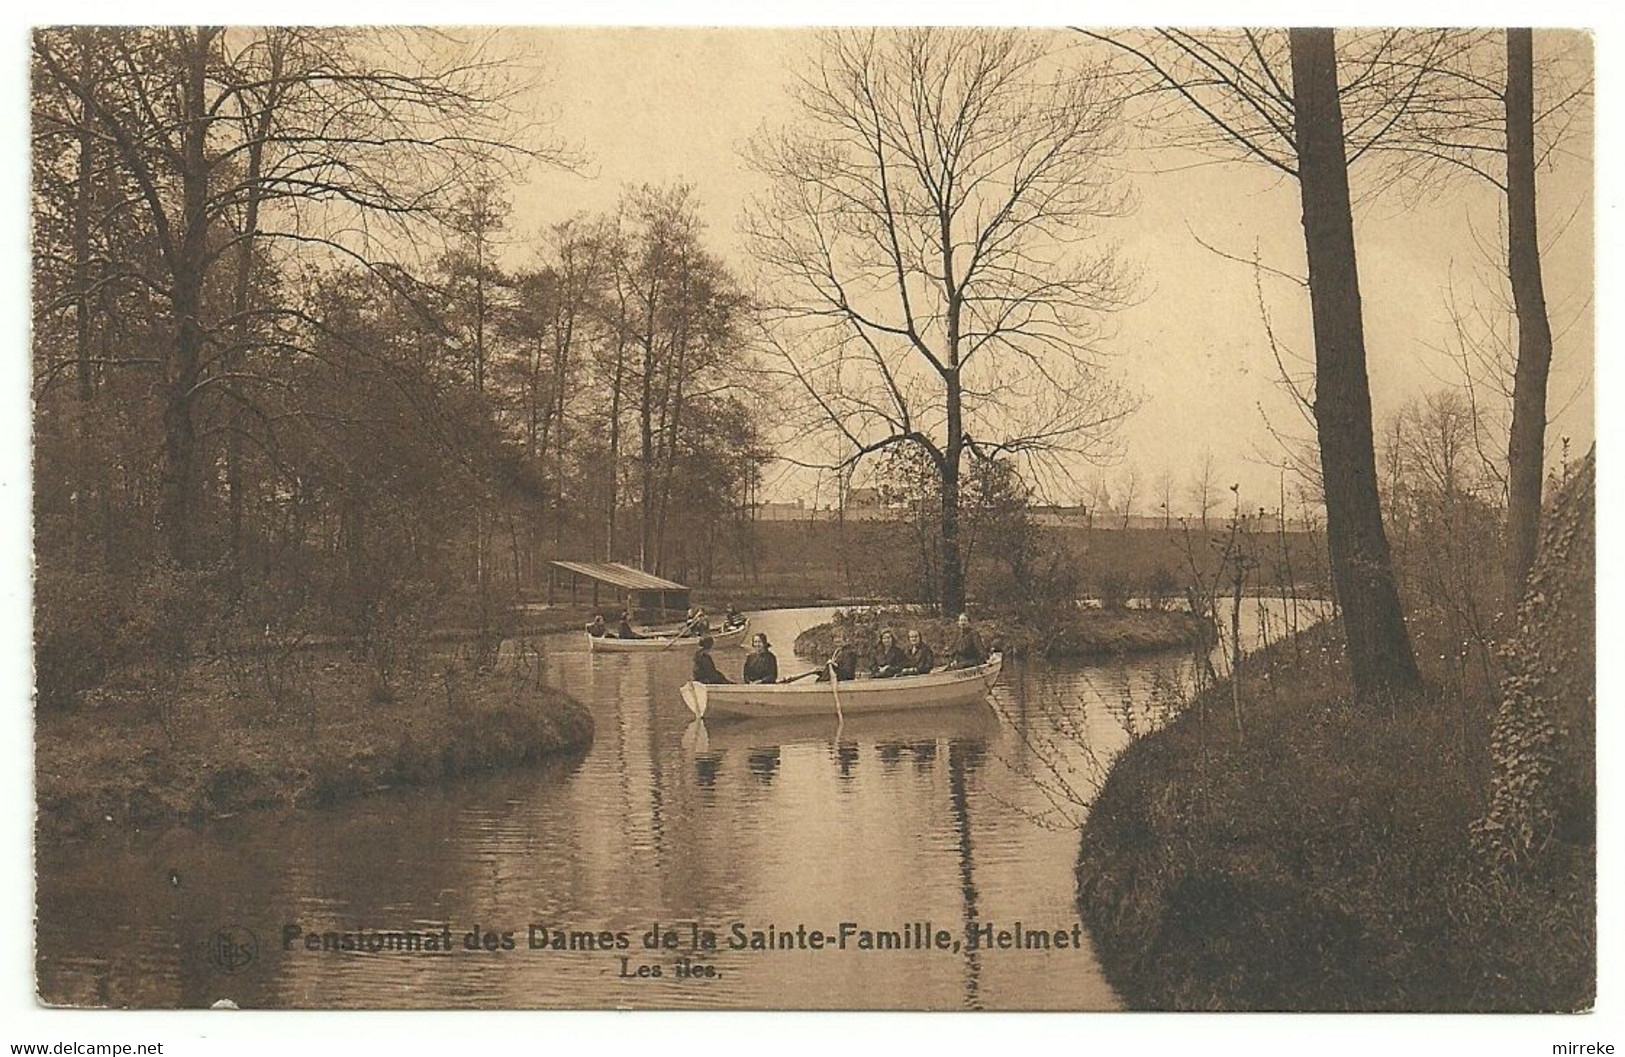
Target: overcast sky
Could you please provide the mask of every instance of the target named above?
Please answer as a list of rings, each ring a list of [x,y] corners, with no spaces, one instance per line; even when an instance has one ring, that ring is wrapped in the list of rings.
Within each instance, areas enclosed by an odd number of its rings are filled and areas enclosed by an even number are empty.
[[[1305,433],[1281,387],[1260,318],[1253,270],[1204,249],[1195,239],[1240,257],[1259,253],[1266,265],[1300,275],[1304,270],[1297,186],[1260,166],[1237,163],[1189,168],[1190,156],[1140,150],[1123,161],[1139,202],[1136,212],[1106,228],[1143,277],[1140,302],[1121,313],[1112,346],[1114,371],[1145,401],[1122,431],[1123,462],[1105,471],[1116,478],[1132,462],[1146,481],[1167,467],[1183,482],[1210,449],[1224,483],[1239,482],[1251,503],[1274,505],[1279,473],[1265,462],[1280,456],[1264,420]],[[712,249],[747,271],[737,227],[743,202],[762,186],[741,160],[739,147],[757,128],[794,119],[783,88],[816,44],[810,32],[794,30],[513,30],[534,37],[550,78],[536,105],[593,160],[586,176],[540,173],[515,191],[511,228],[517,237],[578,211],[610,210],[625,184],[688,182],[698,191]],[[1454,339],[1446,299],[1452,285],[1459,303],[1486,297],[1485,280],[1501,281],[1474,242],[1498,243],[1497,195],[1487,184],[1461,181],[1433,199],[1413,204],[1393,195],[1364,204],[1355,217],[1371,379],[1378,421],[1409,397],[1460,380],[1443,348]],[[1538,179],[1546,282],[1557,338],[1551,385],[1551,448],[1567,435],[1577,456],[1592,440],[1592,244],[1590,143],[1582,142]],[[1310,356],[1308,294],[1290,282],[1266,276],[1263,289],[1277,336],[1285,346]],[[777,470],[768,473],[773,497],[812,496],[808,475]],[[1537,50],[1575,46],[1574,37],[1537,39]],[[1155,506],[1143,481],[1144,508]]]

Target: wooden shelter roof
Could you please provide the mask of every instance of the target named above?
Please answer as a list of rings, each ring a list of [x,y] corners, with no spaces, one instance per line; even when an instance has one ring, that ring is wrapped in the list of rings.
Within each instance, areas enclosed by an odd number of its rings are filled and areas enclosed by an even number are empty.
[[[554,560],[549,563],[559,569],[626,590],[639,591],[689,591],[686,586],[620,563],[591,563]]]

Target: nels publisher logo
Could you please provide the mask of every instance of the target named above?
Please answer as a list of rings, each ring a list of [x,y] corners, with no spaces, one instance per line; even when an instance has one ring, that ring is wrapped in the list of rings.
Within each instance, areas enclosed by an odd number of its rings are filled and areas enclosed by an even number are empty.
[[[251,965],[257,956],[257,938],[253,931],[242,926],[232,925],[217,930],[209,940],[209,959],[217,969],[227,973],[237,973]]]

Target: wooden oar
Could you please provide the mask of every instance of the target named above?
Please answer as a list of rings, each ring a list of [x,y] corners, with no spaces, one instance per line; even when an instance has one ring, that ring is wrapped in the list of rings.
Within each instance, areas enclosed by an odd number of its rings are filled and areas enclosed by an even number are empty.
[[[816,668],[807,672],[791,677],[786,678],[779,680],[779,685],[784,685],[796,682],[817,675],[822,669]]]
[[[837,740],[844,725],[844,720],[838,687],[840,676],[833,656],[828,663],[836,713],[838,721],[836,736]]]
[[[692,620],[686,622],[676,635],[662,647],[660,653],[668,649],[680,639],[684,637],[687,632],[691,630],[693,624]]]

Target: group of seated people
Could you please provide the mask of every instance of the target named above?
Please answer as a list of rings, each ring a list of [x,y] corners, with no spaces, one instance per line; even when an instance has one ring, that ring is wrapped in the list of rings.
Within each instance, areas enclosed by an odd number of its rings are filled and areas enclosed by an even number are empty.
[[[588,633],[594,637],[609,637],[625,639],[666,638],[703,636],[714,630],[703,608],[691,607],[687,610],[685,622],[674,632],[660,634],[640,632],[633,625],[633,611],[625,608],[620,615],[618,624],[612,632],[602,613],[596,614],[593,621],[587,625]],[[725,610],[723,625],[717,630],[727,632],[742,626],[746,618],[730,603]]]
[[[881,631],[875,657],[868,674],[872,678],[890,678],[923,675],[939,668],[950,669],[978,666],[988,661],[988,653],[966,613],[958,617],[957,637],[947,656],[947,663],[939,666],[936,656],[917,629],[907,631],[908,648],[899,647],[891,629]],[[848,681],[857,678],[858,655],[843,629],[837,627],[835,648],[823,666],[794,679],[814,677],[819,681]],[[745,659],[742,681],[747,684],[779,683],[777,659],[765,634],[759,632],[752,636],[752,649]],[[714,642],[708,635],[700,639],[693,661],[693,680],[700,683],[717,684],[733,682],[718,670],[710,652]]]

